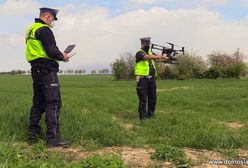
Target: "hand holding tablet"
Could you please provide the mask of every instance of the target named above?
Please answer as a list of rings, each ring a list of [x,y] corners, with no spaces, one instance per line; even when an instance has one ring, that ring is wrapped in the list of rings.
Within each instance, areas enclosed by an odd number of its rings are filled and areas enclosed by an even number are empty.
[[[73,50],[76,45],[68,45],[66,49],[64,51],[65,53],[69,53]]]
[[[68,54],[74,49],[76,45],[68,45],[64,51],[64,53]],[[74,53],[68,56],[70,58],[76,54],[77,53]],[[68,61],[68,60],[67,59],[67,61]]]

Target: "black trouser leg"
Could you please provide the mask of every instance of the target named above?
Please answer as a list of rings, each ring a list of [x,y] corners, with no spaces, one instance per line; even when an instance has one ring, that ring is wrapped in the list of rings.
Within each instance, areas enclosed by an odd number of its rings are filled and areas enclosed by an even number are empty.
[[[147,116],[146,104],[147,100],[147,79],[143,78],[141,78],[137,83],[137,88],[136,88],[139,100],[139,104],[138,108],[139,116],[141,120],[146,118]]]
[[[39,122],[42,115],[44,111],[44,97],[42,91],[42,84],[40,81],[40,79],[41,75],[39,71],[37,72],[36,70],[32,70],[33,88],[33,104],[30,112],[30,116],[29,135],[31,138],[33,135],[35,139],[40,133],[40,127]]]
[[[157,98],[156,97],[156,90],[157,88],[155,78],[151,78],[149,79],[148,80],[148,108],[147,106],[148,110],[148,117],[152,117],[153,116],[155,112],[156,102]]]
[[[58,119],[59,119],[61,104],[61,100],[59,84],[58,79],[56,72],[49,72],[44,78],[44,84],[43,91],[45,99],[45,110],[46,114],[45,116],[45,120],[47,127],[47,137],[48,143],[51,142],[53,143],[59,139],[60,139],[60,135]]]
[[[47,127],[47,137],[48,141],[51,140],[51,141],[56,143],[57,140],[60,139],[59,123],[58,122],[60,112],[61,104],[61,99],[58,79],[57,74],[56,72],[49,72],[48,70],[36,69],[32,69],[33,86],[34,92],[33,101],[33,105],[31,109],[30,116],[30,122],[29,131],[30,135],[35,135],[39,134],[40,130],[39,121],[41,117],[43,112],[45,111],[46,117],[45,115],[45,119]]]

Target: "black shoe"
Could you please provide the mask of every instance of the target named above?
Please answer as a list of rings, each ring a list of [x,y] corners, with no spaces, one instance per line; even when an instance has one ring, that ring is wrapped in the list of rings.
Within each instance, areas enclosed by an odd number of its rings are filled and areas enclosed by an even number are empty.
[[[31,145],[38,143],[38,139],[37,136],[29,136],[27,142],[30,146]]]
[[[149,119],[155,116],[153,115],[148,115],[147,118],[149,118]]]
[[[148,118],[147,117],[144,117],[140,118],[140,121],[144,121]]]
[[[48,147],[50,148],[57,147],[68,148],[70,144],[70,142],[65,140],[60,140],[62,139],[58,140],[49,140],[48,143]]]

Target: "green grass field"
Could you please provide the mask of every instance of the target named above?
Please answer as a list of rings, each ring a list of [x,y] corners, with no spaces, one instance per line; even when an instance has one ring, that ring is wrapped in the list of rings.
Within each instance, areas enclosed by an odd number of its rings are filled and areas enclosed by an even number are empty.
[[[198,149],[222,149],[226,150],[242,148],[248,148],[248,104],[248,79],[234,80],[230,79],[226,80],[188,80],[184,81],[174,80],[157,80],[158,96],[156,116],[153,118],[144,122],[139,122],[137,109],[138,99],[136,93],[136,81],[114,81],[111,76],[84,75],[86,76],[59,76],[60,80],[63,106],[61,112],[60,120],[62,136],[72,142],[72,146],[79,147],[83,150],[88,151],[93,151],[102,147],[117,146],[143,147],[147,146],[155,148],[162,144],[178,148],[187,147]],[[78,167],[82,166],[82,162],[73,162],[73,158],[67,157],[61,154],[55,154],[46,150],[46,145],[44,136],[37,145],[30,147],[26,145],[29,111],[31,107],[32,95],[32,81],[30,76],[0,76],[0,167],[15,167],[17,164],[20,167]],[[232,128],[227,125],[231,123],[237,123],[243,126],[240,128]],[[44,117],[41,123],[45,134]],[[114,157],[114,160],[119,160]]]

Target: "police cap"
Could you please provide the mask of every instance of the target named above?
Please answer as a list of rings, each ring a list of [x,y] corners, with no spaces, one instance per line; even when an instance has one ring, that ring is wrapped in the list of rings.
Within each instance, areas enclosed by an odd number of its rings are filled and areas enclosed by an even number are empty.
[[[58,20],[56,16],[59,11],[60,10],[50,8],[42,7],[44,8],[40,8],[40,12],[47,12],[51,13],[54,17],[54,20]]]
[[[142,44],[146,44],[150,45],[150,39],[152,38],[148,37],[142,37],[144,38],[140,38]]]

